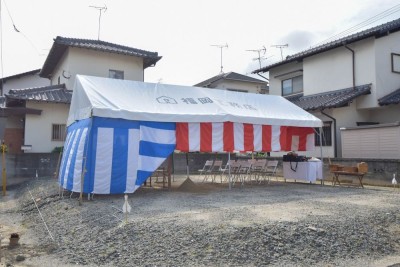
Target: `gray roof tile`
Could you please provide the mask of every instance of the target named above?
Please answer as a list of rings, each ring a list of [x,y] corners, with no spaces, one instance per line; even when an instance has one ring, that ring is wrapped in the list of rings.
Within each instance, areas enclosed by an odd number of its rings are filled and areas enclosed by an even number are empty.
[[[379,99],[378,100],[379,105],[384,106],[382,105],[399,104],[400,102],[400,89],[399,89]]]
[[[57,85],[40,87],[23,89],[13,89],[5,96],[9,99],[23,100],[34,101],[48,102],[59,103],[64,103],[69,104],[71,101],[72,91],[66,89],[64,84],[60,84],[62,85]]]
[[[287,96],[286,99],[287,99],[305,110],[309,111],[313,110],[329,108],[336,108],[345,106],[354,99],[359,96],[369,94],[371,89],[371,83],[363,85],[332,91],[311,95],[304,96],[301,94],[291,96]]]
[[[333,41],[295,54],[290,56],[287,56],[285,60],[278,62],[254,71],[251,73],[267,72],[272,68],[286,64],[291,62],[300,61],[304,58],[308,57],[333,49],[352,43],[371,37],[378,38],[400,30],[400,19],[397,19],[390,22],[374,27],[368,29]]]
[[[68,47],[74,47],[93,50],[112,53],[121,54],[130,56],[134,56],[143,58],[144,62],[144,69],[155,64],[161,59],[157,52],[151,52],[130,47],[107,42],[99,40],[80,39],[74,38],[68,38],[57,36],[42,68],[40,75],[42,77],[48,78]]]
[[[237,73],[233,72],[230,72],[226,73],[222,73],[199,83],[194,85],[194,86],[201,87],[208,87],[213,83],[219,80],[232,80],[249,82],[258,83],[266,83],[266,81],[265,81],[251,77]]]

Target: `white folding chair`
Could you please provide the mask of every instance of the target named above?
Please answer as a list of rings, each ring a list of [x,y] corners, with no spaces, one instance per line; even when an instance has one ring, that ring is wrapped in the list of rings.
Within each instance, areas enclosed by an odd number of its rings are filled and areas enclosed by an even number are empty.
[[[213,166],[207,171],[212,178],[212,182],[214,182],[216,177],[216,175],[221,173],[222,165],[222,160],[215,160]],[[222,174],[221,176],[221,183],[222,181]]]
[[[233,161],[230,166],[231,170],[231,177],[232,177],[231,181],[234,186],[235,181],[239,178],[239,173],[241,166],[241,161]]]
[[[265,159],[260,159],[256,161],[252,164],[251,173],[251,174],[254,178],[256,182],[260,182],[260,177],[263,173],[264,170],[266,166],[267,160]]]
[[[236,161],[234,160],[228,160],[225,166],[223,168],[222,166],[220,172],[221,178],[221,184],[222,182],[222,176],[225,175],[225,177],[224,181],[227,181],[227,179],[229,175],[229,166],[233,166],[231,165]]]
[[[242,185],[243,185],[246,179],[249,178],[251,169],[252,163],[248,161],[241,161],[240,163],[240,167],[237,173],[237,178],[241,181]]]
[[[205,175],[204,176],[203,183],[204,181],[207,177],[207,171],[212,168],[213,164],[213,160],[207,160],[204,165],[203,168],[198,170],[199,174],[200,172],[200,177],[201,175]]]
[[[277,160],[270,160],[272,161],[267,161],[266,167],[265,167],[263,175],[264,175],[264,180],[265,182],[265,178],[268,177],[268,183],[270,182],[270,178],[271,176],[275,176],[276,178],[276,172],[278,165],[279,161]]]

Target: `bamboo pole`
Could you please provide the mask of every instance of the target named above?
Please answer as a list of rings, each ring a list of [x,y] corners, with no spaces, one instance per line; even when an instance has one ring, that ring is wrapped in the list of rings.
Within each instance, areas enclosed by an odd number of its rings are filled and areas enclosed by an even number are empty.
[[[0,147],[2,154],[2,186],[3,196],[6,196],[6,187],[7,183],[6,170],[6,162],[5,158],[6,146],[3,139],[1,146]]]

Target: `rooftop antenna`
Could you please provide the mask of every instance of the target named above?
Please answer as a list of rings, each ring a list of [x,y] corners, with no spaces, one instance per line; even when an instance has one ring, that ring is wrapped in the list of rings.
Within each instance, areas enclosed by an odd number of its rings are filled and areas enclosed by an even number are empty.
[[[271,47],[275,47],[280,49],[281,54],[281,58],[283,61],[283,55],[282,50],[283,48],[287,48],[288,46],[288,44],[283,44],[285,45],[271,45]]]
[[[254,60],[258,60],[259,64],[259,68],[261,69],[261,59],[265,59],[267,58],[263,56],[266,54],[266,47],[264,46],[260,49],[250,49],[245,51],[256,52],[258,55],[258,57],[252,59]]]
[[[210,45],[212,46],[220,48],[221,63],[220,66],[221,70],[220,73],[223,73],[223,60],[222,62],[223,55],[223,51],[222,53],[223,48],[228,48],[228,44],[227,43],[224,45]]]
[[[103,7],[95,6],[89,6],[89,7],[97,9],[99,11],[99,15],[98,30],[98,40],[100,40],[100,36],[101,20],[101,16],[103,11],[105,13],[107,9],[107,5],[106,7],[105,3]]]

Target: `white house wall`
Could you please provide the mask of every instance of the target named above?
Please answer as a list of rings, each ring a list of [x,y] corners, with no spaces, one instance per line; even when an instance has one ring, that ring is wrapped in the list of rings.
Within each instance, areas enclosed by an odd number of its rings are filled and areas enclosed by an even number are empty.
[[[37,72],[36,74],[23,76],[18,78],[11,78],[8,80],[3,84],[3,93],[6,94],[12,89],[22,89],[36,87],[46,86],[50,85],[50,79],[40,78]]]
[[[391,53],[400,54],[400,32],[396,32],[384,37],[375,40],[376,51],[375,49],[376,67],[377,70],[376,75],[376,93],[377,99],[378,99],[400,88],[400,73],[393,73],[391,69]]]
[[[344,48],[338,48],[338,49],[327,51],[327,52],[303,59],[304,76],[303,74],[304,95],[309,95],[341,89],[353,86],[352,85],[352,60],[350,51],[349,51]]]
[[[392,123],[398,121],[400,121],[400,105],[387,105],[389,106],[384,106],[378,109],[372,110],[370,118],[371,123],[372,122],[387,123]],[[400,88],[400,83],[399,86]]]
[[[261,89],[261,84],[238,81],[225,80],[221,82],[216,83],[218,84],[216,85],[214,85],[216,89],[225,89],[244,90],[250,93],[259,93]]]
[[[342,156],[341,147],[342,147],[341,143],[340,127],[356,127],[358,122],[362,122],[369,121],[370,117],[370,110],[360,110],[356,108],[357,104],[357,100],[356,100],[347,107],[338,108],[332,109],[330,115],[336,119],[337,125],[336,129],[337,145],[337,156],[340,157]]]
[[[64,59],[60,61],[61,63],[55,70],[52,80],[52,84],[58,84],[58,77],[60,77],[60,83],[65,83],[68,89],[73,89],[76,74],[80,74],[103,77],[109,77],[109,70],[120,70],[124,72],[124,80],[130,80],[143,81],[144,74],[143,65],[143,59],[138,57],[88,50],[86,49],[74,48],[73,47],[68,49]],[[63,76],[63,71],[65,76],[69,76],[72,77],[68,79]]]
[[[33,102],[27,101],[27,107],[42,110],[41,115],[26,115],[25,128],[25,145],[32,145],[32,149],[27,152],[30,153],[42,153],[51,152],[55,147],[64,145],[63,141],[51,141],[52,128],[52,124],[66,124],[69,109],[69,105],[63,104],[47,103]]]

